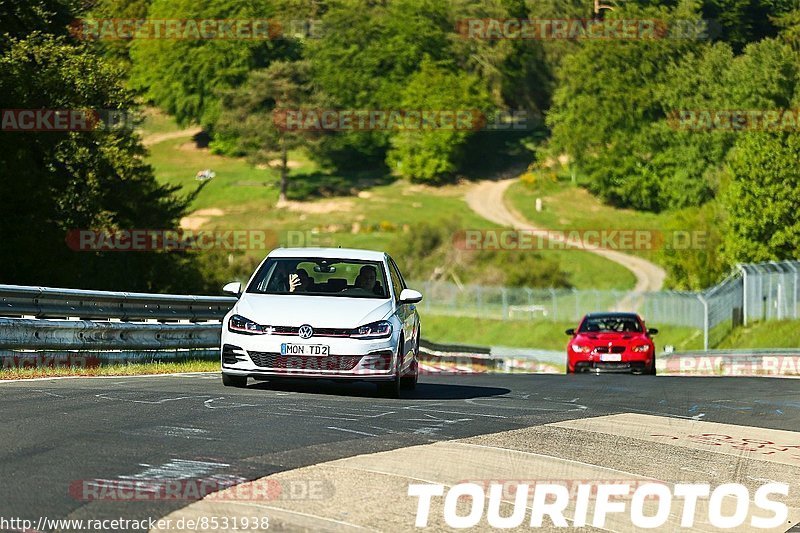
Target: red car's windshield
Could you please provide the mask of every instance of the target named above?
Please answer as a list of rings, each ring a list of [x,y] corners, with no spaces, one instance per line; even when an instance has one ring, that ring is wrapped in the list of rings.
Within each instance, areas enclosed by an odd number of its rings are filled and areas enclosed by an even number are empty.
[[[580,333],[595,332],[634,332],[639,333],[643,331],[640,323],[636,318],[627,316],[605,316],[603,317],[589,317],[584,320],[579,330]]]

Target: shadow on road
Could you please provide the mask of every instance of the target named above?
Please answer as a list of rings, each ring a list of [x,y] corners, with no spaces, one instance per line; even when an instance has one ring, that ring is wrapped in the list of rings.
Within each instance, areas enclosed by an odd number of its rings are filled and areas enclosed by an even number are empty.
[[[286,379],[271,381],[259,381],[254,385],[250,384],[249,389],[256,389],[342,396],[347,397],[369,397],[379,399],[387,399],[379,394],[374,384],[358,382],[354,383],[339,383],[323,380],[315,381]],[[401,394],[401,399],[417,400],[459,400],[499,396],[509,393],[510,389],[502,387],[433,383],[418,383],[416,390],[404,390]]]
[[[507,394],[511,392],[509,388],[498,387],[450,384],[434,383],[419,383],[416,389],[411,391],[404,391],[402,398],[433,400],[431,399],[446,400],[459,400],[500,396]]]

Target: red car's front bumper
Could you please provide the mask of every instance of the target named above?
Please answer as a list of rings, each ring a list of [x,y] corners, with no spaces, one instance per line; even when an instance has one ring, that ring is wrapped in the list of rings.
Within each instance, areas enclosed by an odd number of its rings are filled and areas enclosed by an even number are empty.
[[[568,369],[570,373],[585,372],[649,372],[654,362],[654,349],[647,352],[634,352],[627,350],[620,354],[603,354],[591,352],[587,353],[578,353],[571,350],[568,351]]]

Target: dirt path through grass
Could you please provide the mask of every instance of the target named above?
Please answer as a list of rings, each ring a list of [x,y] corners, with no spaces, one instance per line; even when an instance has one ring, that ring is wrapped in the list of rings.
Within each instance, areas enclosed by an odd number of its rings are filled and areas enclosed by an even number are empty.
[[[483,181],[479,182],[467,192],[465,198],[469,207],[480,216],[492,222],[520,230],[539,231],[545,231],[558,228],[541,228],[533,225],[517,212],[506,204],[504,197],[507,188],[514,183],[516,179],[506,179],[498,181]],[[585,250],[605,258],[618,264],[632,272],[636,278],[636,283],[633,291],[638,293],[662,290],[666,273],[662,268],[644,259],[626,254],[618,251],[584,246]],[[617,304],[616,308],[620,310],[635,308],[637,304],[629,296]],[[552,240],[569,244],[564,237],[557,237]]]
[[[170,140],[186,137],[192,137],[202,131],[202,127],[194,127],[181,130],[159,133],[150,134],[143,137],[142,142],[143,146],[149,146]]]

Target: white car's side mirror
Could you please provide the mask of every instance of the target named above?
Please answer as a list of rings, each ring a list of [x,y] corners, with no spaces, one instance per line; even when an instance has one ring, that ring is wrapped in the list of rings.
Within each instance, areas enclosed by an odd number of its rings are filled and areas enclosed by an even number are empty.
[[[241,290],[242,286],[240,282],[232,282],[225,285],[222,290],[224,292],[232,294],[238,296],[241,294]]]
[[[412,304],[420,302],[423,299],[423,295],[419,292],[415,290],[409,289],[402,289],[400,296],[400,303],[405,304]]]

